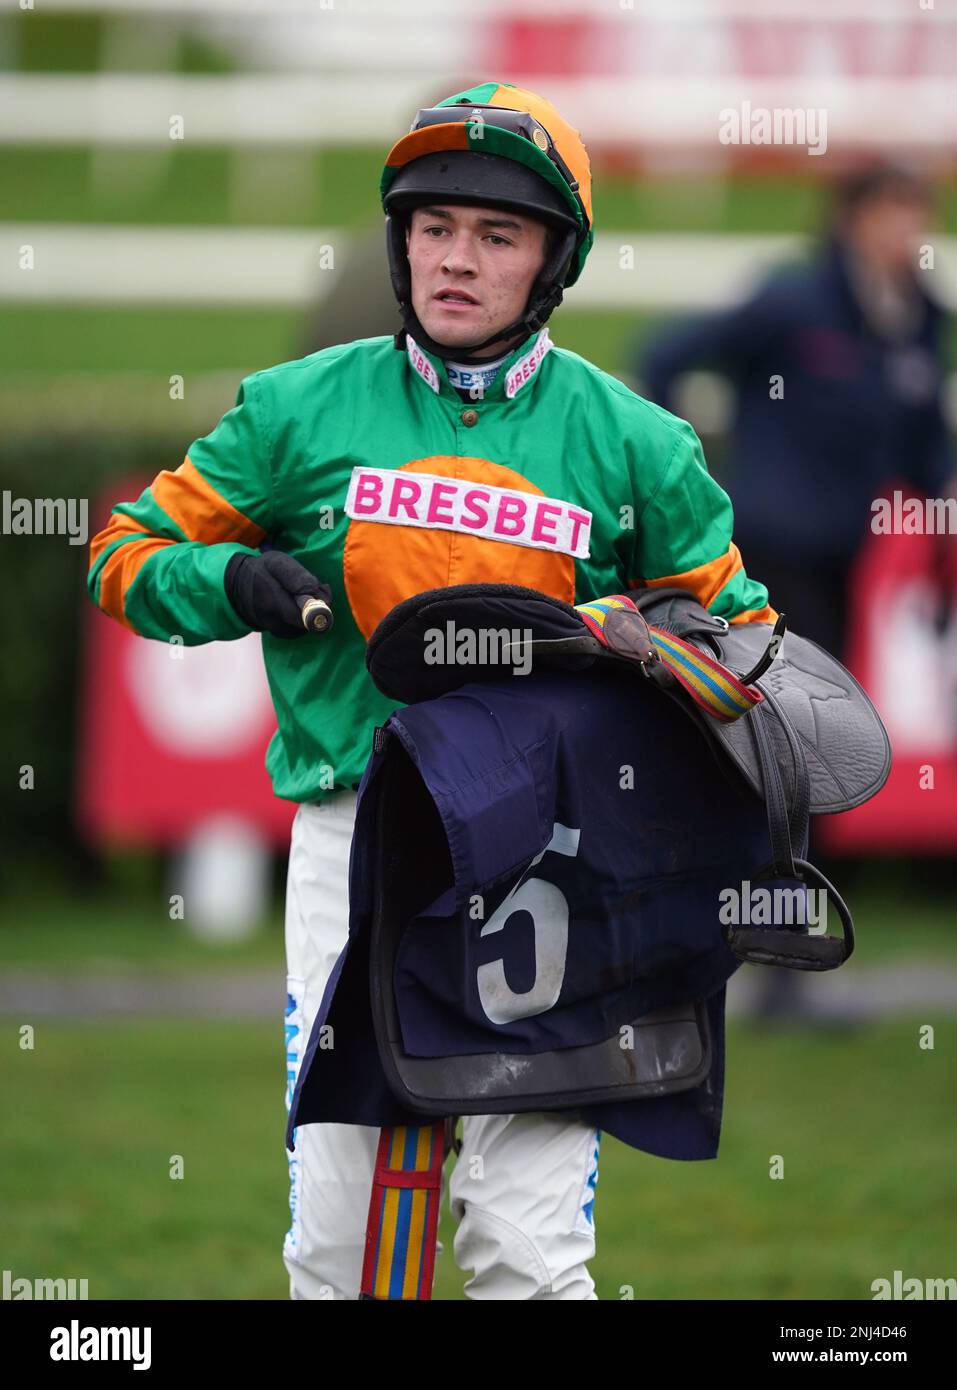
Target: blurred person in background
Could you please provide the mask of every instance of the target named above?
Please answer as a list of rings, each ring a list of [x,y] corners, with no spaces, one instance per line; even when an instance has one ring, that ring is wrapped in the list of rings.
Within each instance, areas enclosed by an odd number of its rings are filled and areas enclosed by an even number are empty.
[[[347,249],[330,290],[321,296],[309,310],[295,341],[296,356],[304,356],[325,348],[359,339],[386,334],[394,335],[401,330],[401,320],[387,260],[382,256],[382,228],[379,220],[355,228],[351,233]],[[431,106],[431,94],[423,91],[418,106],[424,108]]]
[[[490,82],[427,108],[389,153],[381,185],[391,277],[403,325],[400,333],[347,342],[245,377],[235,406],[174,471],[163,471],[137,501],[116,504],[109,526],[92,540],[88,590],[99,607],[143,636],[190,645],[260,632],[278,723],[266,760],[276,794],[299,804],[292,831],[286,906],[288,993],[286,1016],[291,1225],[283,1251],[294,1299],[357,1298],[379,1131],[360,1118],[348,1124],[312,1122],[301,1100],[308,1072],[302,1057],[349,929],[349,862],[359,785],[377,726],[385,723],[395,704],[374,687],[365,665],[366,642],[384,616],[414,594],[451,584],[516,582],[574,603],[642,584],[690,588],[709,611],[731,623],[774,622],[766,588],[747,574],[732,535],[729,497],[707,473],[695,432],[577,355],[553,346],[544,323],[581,271],[593,240],[590,165],[582,139],[548,101],[514,86]],[[594,1205],[599,1135],[594,1123],[558,1112],[464,1117],[462,1150],[449,1182],[457,1264],[472,1273],[465,1292],[477,1299],[593,1299]],[[543,495],[556,517],[536,536],[499,522],[527,494]],[[320,640],[305,635],[300,607],[306,594],[332,602],[336,627]],[[425,514],[410,500],[439,474],[461,510]],[[380,498],[398,470],[406,479],[402,511],[370,517],[370,483]],[[641,528],[621,528],[622,503],[644,519]]]
[[[357,228],[351,236],[347,252],[331,288],[310,310],[295,344],[296,355],[305,356],[321,349],[363,338],[397,333],[401,327],[395,296],[390,282],[389,271],[382,254],[382,231],[380,223],[372,226]]]
[[[831,218],[817,254],[806,264],[775,273],[741,304],[699,322],[679,326],[650,341],[636,371],[649,398],[672,410],[677,376],[707,366],[731,379],[735,392],[735,408],[724,480],[735,507],[736,539],[794,630],[845,659],[849,573],[872,517],[871,503],[893,477],[903,480],[928,497],[952,492],[954,462],[941,403],[944,312],[929,294],[919,255],[934,211],[930,187],[910,171],[881,164],[849,176],[837,186]]]
[[[906,169],[880,163],[848,176],[837,185],[829,222],[817,254],[806,264],[775,273],[742,303],[702,321],[679,326],[651,341],[636,371],[649,397],[670,410],[678,375],[707,366],[730,378],[736,394],[724,481],[734,502],[737,540],[792,629],[845,660],[850,574],[872,518],[872,503],[893,478],[930,497],[955,492],[954,461],[942,407],[944,310],[929,295],[919,256],[934,212],[930,187]],[[795,972],[771,968],[760,973],[755,1013],[769,1021],[824,1021],[804,1004],[804,989]],[[829,874],[826,856],[818,846],[811,857]]]

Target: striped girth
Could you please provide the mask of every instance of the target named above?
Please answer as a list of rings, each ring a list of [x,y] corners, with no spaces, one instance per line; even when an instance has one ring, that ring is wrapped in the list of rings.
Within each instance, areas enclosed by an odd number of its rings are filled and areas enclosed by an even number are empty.
[[[710,716],[722,722],[730,722],[745,714],[764,698],[757,688],[744,685],[730,670],[688,642],[660,628],[647,624],[649,634],[658,657],[692,699]],[[616,609],[637,609],[628,595],[610,595],[575,606],[589,629],[603,645],[610,647],[603,630],[608,613]]]
[[[445,1121],[417,1126],[386,1126],[380,1132],[367,1229],[360,1299],[387,1300],[427,1300],[431,1298],[434,1270],[444,1153]]]

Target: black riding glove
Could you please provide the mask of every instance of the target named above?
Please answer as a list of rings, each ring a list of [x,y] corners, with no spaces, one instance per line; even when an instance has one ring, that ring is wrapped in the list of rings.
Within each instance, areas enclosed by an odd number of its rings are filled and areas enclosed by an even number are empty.
[[[258,554],[236,554],[229,561],[224,574],[224,585],[227,596],[241,619],[251,628],[284,638],[301,637],[306,633],[297,596],[319,597],[329,604],[331,600],[331,589],[291,556],[275,549]]]

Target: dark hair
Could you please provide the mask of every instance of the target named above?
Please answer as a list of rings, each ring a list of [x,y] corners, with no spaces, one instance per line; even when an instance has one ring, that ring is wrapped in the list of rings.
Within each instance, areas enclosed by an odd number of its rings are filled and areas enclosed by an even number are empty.
[[[934,200],[930,183],[916,172],[900,165],[882,161],[857,170],[838,180],[831,188],[831,214],[833,219],[842,219],[868,203],[890,197],[905,201],[929,204]]]

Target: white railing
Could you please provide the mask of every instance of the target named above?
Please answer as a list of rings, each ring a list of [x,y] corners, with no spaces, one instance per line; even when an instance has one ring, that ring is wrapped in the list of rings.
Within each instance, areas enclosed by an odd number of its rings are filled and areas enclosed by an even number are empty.
[[[901,0],[482,0],[481,13],[496,17],[530,18],[583,17],[602,19],[617,12],[666,22],[717,22],[733,19],[749,19],[827,23],[855,19],[899,24],[910,17],[910,12],[902,13]],[[71,12],[126,14],[147,13],[182,18],[207,14],[267,16],[284,15],[309,16],[328,12],[366,18],[390,18],[400,9],[407,25],[422,19],[440,19],[449,14],[451,0],[35,0],[44,13]],[[941,20],[948,22],[943,2]]]
[[[303,307],[324,297],[348,262],[351,234],[340,228],[133,227],[116,225],[0,223],[0,301],[57,304],[250,305]],[[799,236],[769,235],[611,232],[598,235],[581,282],[569,291],[566,302],[571,310],[688,310],[717,308],[736,301],[758,277],[781,261],[799,255],[807,243]],[[957,237],[934,238],[936,270],[925,272],[933,277],[934,293],[957,311]],[[31,247],[34,269],[20,269],[25,245]],[[383,236],[382,283],[387,284],[386,255]]]
[[[188,146],[268,146],[388,145],[406,131],[414,110],[448,90],[450,78],[425,69],[411,74],[311,74],[196,76],[142,73],[52,74],[6,74],[0,77],[0,144],[182,147]],[[826,112],[828,148],[846,153],[855,146],[952,149],[957,139],[957,109],[953,80],[820,79],[816,81],[720,79],[635,80],[627,78],[553,79],[535,78],[535,82],[595,146],[608,142],[633,147],[701,149],[722,161],[736,150],[719,142],[720,112],[748,103],[748,110],[813,110]],[[789,151],[815,173],[815,157],[799,149]],[[171,136],[171,121],[182,119],[182,135]]]

